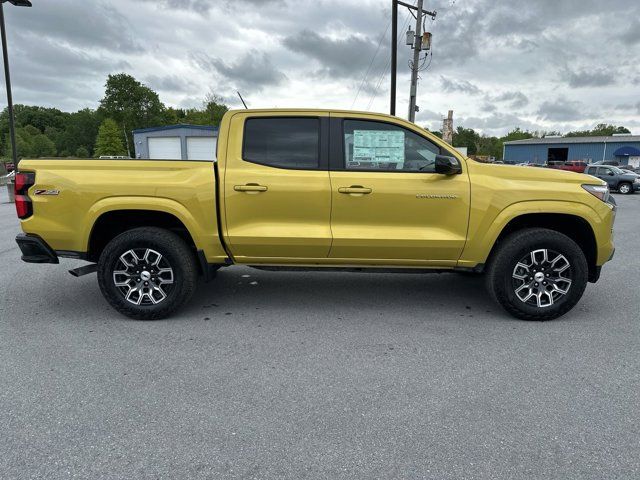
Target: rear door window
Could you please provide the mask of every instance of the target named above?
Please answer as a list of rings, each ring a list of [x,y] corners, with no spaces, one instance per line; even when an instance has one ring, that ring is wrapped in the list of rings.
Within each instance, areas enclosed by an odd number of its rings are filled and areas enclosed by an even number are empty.
[[[320,122],[318,118],[310,117],[267,117],[263,118],[250,118],[245,121],[242,159],[246,161],[272,167],[290,169],[319,169],[320,127]]]

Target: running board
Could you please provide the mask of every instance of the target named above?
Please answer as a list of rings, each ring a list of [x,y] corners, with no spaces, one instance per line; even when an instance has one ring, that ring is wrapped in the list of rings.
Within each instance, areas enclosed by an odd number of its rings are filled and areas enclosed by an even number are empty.
[[[97,272],[97,264],[90,264],[88,265],[87,265],[70,270],[69,271],[70,274],[75,277],[78,277]]]

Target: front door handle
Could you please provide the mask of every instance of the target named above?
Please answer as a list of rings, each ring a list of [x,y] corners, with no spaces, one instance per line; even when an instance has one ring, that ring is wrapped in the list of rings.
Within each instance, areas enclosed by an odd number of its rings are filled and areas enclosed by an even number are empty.
[[[360,195],[372,193],[372,189],[367,187],[365,187],[358,185],[353,185],[349,187],[340,187],[338,188],[338,192],[344,194],[360,194]]]
[[[250,184],[242,185],[236,185],[234,186],[234,190],[240,192],[264,192],[268,190],[268,187],[257,184],[249,183]]]

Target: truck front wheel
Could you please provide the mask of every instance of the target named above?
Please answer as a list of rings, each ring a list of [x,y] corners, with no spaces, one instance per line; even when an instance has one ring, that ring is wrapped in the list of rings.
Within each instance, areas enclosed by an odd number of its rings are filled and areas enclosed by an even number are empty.
[[[98,282],[105,299],[119,312],[131,318],[142,320],[152,320],[166,317],[189,300],[195,290],[197,279],[197,264],[193,254],[183,239],[168,230],[152,227],[143,227],[127,231],[119,235],[107,244],[99,259],[98,266]]]
[[[574,241],[565,235],[556,231],[540,228],[530,228],[513,233],[500,243],[490,261],[486,277],[487,286],[490,294],[502,307],[515,317],[526,320],[550,320],[561,316],[573,308],[583,295],[588,279],[588,265],[583,251]]]

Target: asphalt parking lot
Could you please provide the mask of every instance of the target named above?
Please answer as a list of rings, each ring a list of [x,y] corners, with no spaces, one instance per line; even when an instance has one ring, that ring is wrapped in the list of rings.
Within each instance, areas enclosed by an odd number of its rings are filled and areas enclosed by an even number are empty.
[[[113,478],[267,478],[280,479],[405,478],[452,479],[493,478],[599,479],[640,478],[640,195],[617,196],[616,257],[604,269],[600,283],[590,284],[580,304],[565,317],[545,324],[513,320],[487,298],[480,280],[451,274],[405,275],[333,273],[273,273],[241,268],[226,268],[213,283],[202,285],[191,305],[167,321],[135,322],[115,313],[101,296],[94,274],[76,279],[65,271],[83,263],[64,260],[60,266],[23,264],[13,239],[20,229],[3,187],[0,205],[0,479]]]

